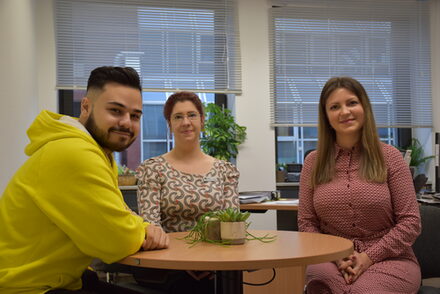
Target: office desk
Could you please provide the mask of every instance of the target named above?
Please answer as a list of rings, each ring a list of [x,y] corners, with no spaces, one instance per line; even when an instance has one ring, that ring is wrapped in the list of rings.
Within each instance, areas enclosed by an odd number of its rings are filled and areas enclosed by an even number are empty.
[[[297,211],[298,209],[298,205],[297,200],[292,199],[288,199],[290,200],[270,201],[261,203],[241,204],[240,205],[240,209],[243,210],[278,210]]]
[[[187,236],[187,232],[170,233],[170,247],[166,249],[153,251],[142,251],[123,259],[118,263],[141,267],[184,270],[205,270],[220,271],[229,277],[223,280],[221,289],[224,294],[243,293],[242,280],[242,270],[247,270],[271,268],[294,267],[301,275],[301,280],[295,285],[291,293],[302,293],[304,287],[305,265],[320,263],[334,260],[349,256],[353,251],[353,245],[351,241],[341,238],[329,235],[299,232],[283,231],[269,231],[251,230],[252,235],[261,236],[268,234],[277,236],[276,241],[269,243],[264,243],[257,241],[248,241],[242,245],[221,246],[202,242],[192,247],[183,240],[178,239]]]
[[[240,210],[247,210],[252,212],[256,212],[260,211],[264,212],[267,210],[277,210],[276,214],[277,218],[277,230],[298,231],[297,217],[298,205],[298,199],[285,199],[278,201],[272,201],[260,203],[244,204],[240,204]]]

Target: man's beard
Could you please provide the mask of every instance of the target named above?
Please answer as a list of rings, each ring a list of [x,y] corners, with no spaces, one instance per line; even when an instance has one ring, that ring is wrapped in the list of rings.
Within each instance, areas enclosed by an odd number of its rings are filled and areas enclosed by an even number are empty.
[[[136,138],[133,133],[133,132],[128,129],[111,127],[107,132],[97,127],[94,117],[93,110],[89,117],[85,123],[85,127],[98,144],[103,148],[107,149],[113,152],[115,151],[118,152],[124,151],[126,149],[134,142]],[[109,137],[111,131],[117,131],[129,133],[131,135],[131,139],[127,142],[121,138],[119,142],[110,142]]]

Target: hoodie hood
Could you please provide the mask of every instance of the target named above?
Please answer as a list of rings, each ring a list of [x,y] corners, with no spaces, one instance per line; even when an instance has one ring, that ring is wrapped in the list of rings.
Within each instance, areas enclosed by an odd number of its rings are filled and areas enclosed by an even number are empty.
[[[93,144],[98,145],[94,139],[87,133],[72,125],[60,121],[60,119],[63,115],[44,110],[39,114],[31,125],[27,132],[30,142],[25,149],[25,154],[30,156],[46,144],[52,141],[69,138],[82,138],[93,143]]]

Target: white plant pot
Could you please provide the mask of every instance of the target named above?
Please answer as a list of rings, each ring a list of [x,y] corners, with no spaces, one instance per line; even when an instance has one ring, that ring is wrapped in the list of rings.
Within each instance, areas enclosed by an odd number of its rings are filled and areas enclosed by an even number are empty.
[[[245,222],[220,222],[220,228],[221,238],[222,240],[231,242],[232,245],[244,244],[244,243],[246,239],[246,226]]]

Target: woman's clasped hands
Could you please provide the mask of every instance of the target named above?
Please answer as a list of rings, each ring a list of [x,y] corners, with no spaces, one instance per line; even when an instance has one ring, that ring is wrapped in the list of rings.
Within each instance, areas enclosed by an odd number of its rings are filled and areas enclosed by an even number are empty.
[[[354,251],[351,255],[343,259],[339,260],[335,262],[338,268],[347,284],[351,284],[357,280],[361,274],[367,270],[373,263],[372,261],[365,252],[360,252]]]

